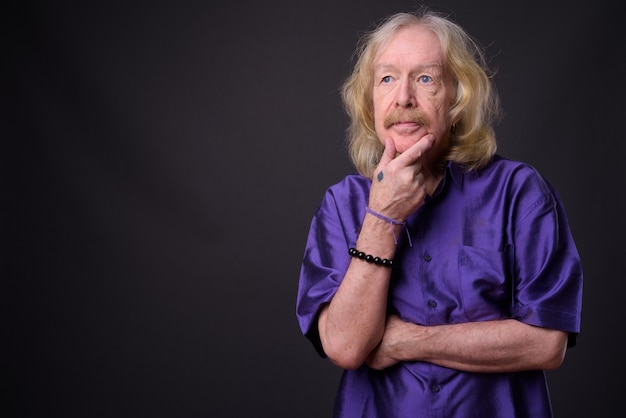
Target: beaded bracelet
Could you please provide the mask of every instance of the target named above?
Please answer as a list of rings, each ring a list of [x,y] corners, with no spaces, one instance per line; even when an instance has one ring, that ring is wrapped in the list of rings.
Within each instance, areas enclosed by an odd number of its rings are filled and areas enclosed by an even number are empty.
[[[373,256],[357,250],[356,248],[350,248],[348,251],[351,256],[365,261],[373,264],[391,268],[393,265],[393,260]]]
[[[410,234],[406,225],[406,221],[401,221],[395,220],[373,210],[366,206],[365,211],[382,220],[390,223],[390,229],[392,234],[396,245],[398,244],[398,239],[393,228],[393,225],[398,225],[406,230],[409,246],[412,247],[412,243],[411,241]]]

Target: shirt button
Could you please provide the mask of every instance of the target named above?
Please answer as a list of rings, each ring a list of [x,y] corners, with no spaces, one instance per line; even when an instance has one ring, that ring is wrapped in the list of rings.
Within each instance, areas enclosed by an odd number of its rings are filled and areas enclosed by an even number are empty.
[[[437,302],[433,300],[429,300],[428,302],[428,306],[432,308],[438,307],[437,306]]]
[[[427,255],[424,255],[423,259],[427,262],[429,262],[433,259],[432,258],[429,254],[425,254]]]
[[[431,387],[431,391],[436,394],[440,392],[441,389],[439,385],[434,385]]]

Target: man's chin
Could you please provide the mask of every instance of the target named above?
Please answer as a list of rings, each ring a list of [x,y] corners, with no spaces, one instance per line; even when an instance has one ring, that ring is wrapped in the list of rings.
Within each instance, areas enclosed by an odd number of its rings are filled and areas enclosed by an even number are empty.
[[[400,154],[404,152],[410,148],[418,142],[424,137],[420,135],[419,137],[409,137],[395,140],[394,142],[396,146],[396,152]]]

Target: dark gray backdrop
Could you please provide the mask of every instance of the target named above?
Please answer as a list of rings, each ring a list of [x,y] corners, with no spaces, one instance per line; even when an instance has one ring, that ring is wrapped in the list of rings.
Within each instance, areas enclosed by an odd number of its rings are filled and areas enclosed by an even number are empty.
[[[326,187],[353,171],[342,144],[346,122],[336,92],[348,69],[358,34],[389,13],[414,9],[416,1],[320,1],[312,2],[193,1],[25,2],[3,12],[2,157],[2,290],[2,417],[329,417],[339,371],[320,358],[300,334],[295,317],[295,299],[300,262],[310,219]],[[624,191],[624,31],[616,1],[515,2],[450,0],[427,3],[457,20],[487,47],[506,116],[497,129],[501,154],[534,164],[560,190],[583,261],[585,280],[582,333],[560,369],[549,374],[556,417],[614,417],[624,410],[621,389],[614,379],[624,377],[623,321],[625,204]]]

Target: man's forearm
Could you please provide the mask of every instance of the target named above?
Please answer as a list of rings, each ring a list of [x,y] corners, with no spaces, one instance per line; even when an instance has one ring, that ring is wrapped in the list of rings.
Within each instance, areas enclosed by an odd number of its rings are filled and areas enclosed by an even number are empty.
[[[388,320],[382,343],[374,351],[367,362],[374,368],[384,368],[396,361],[423,361],[458,370],[470,372],[506,372],[526,370],[551,369],[559,367],[563,360],[567,343],[567,333],[528,325],[512,319],[507,320],[479,322],[434,326],[422,326],[403,321],[397,317],[393,317]]]

